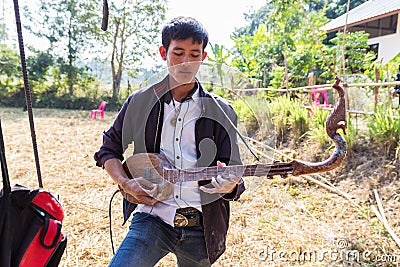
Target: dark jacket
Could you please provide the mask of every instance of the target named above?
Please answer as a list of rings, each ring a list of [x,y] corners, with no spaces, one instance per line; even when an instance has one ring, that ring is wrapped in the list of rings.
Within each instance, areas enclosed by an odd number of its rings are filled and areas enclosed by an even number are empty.
[[[163,120],[163,104],[169,90],[167,76],[163,81],[148,88],[137,91],[128,97],[113,124],[108,131],[103,133],[103,145],[94,156],[98,166],[103,166],[105,161],[112,158],[123,160],[123,153],[129,144],[134,143],[134,153],[160,153],[161,132]],[[199,85],[199,94],[201,98],[202,112],[195,125],[195,137],[198,162],[198,167],[216,166],[218,160],[230,165],[240,165],[241,161],[237,141],[237,135],[227,117],[236,125],[237,116],[233,109],[226,101],[207,92]],[[207,250],[210,262],[214,263],[225,250],[226,236],[229,224],[229,200],[237,200],[245,188],[242,182],[232,193],[223,195],[215,194],[206,194],[200,190],[202,205],[203,221]],[[210,181],[199,181],[199,185],[205,185]],[[130,214],[125,214],[126,219]]]

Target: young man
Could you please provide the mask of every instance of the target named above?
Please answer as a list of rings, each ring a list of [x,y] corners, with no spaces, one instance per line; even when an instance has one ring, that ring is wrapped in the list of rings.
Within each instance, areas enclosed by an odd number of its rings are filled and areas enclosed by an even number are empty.
[[[210,266],[224,252],[229,220],[229,201],[238,199],[245,188],[240,175],[228,175],[211,177],[207,180],[176,183],[172,186],[171,194],[166,197],[160,198],[158,186],[140,177],[129,179],[122,165],[123,154],[128,145],[134,143],[134,153],[157,153],[162,155],[177,169],[241,164],[235,129],[237,115],[227,102],[205,91],[195,76],[206,55],[205,48],[208,42],[208,34],[201,24],[193,18],[185,17],[178,17],[166,24],[162,31],[162,45],[159,49],[160,56],[167,64],[169,74],[159,83],[134,93],[127,99],[110,129],[103,134],[103,144],[94,157],[98,166],[103,166],[124,193],[125,207],[135,207],[134,213],[129,231],[112,260],[109,266],[153,266],[163,257],[170,252],[176,254],[178,266]],[[124,211],[125,221],[133,209]]]

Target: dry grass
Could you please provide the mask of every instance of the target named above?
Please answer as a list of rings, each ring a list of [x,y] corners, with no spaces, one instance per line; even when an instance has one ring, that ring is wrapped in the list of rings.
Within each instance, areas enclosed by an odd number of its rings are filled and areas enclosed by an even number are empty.
[[[227,250],[214,266],[310,266],[343,266],[346,262],[343,255],[334,252],[360,253],[360,260],[365,264],[345,266],[395,266],[394,260],[387,257],[383,260],[382,255],[397,257],[396,262],[400,261],[399,249],[378,220],[368,208],[370,204],[375,204],[371,188],[377,188],[382,198],[387,218],[394,231],[400,236],[400,190],[398,177],[383,181],[379,175],[386,167],[377,167],[370,162],[370,166],[363,166],[377,172],[365,172],[364,167],[345,174],[343,170],[335,174],[337,187],[355,197],[355,202],[363,208],[357,208],[344,198],[312,184],[301,178],[274,179],[268,180],[261,178],[246,178],[247,188],[240,201],[232,203],[231,224],[227,242]],[[108,128],[116,114],[107,112],[105,120],[89,120],[89,111],[35,110],[35,122],[42,173],[45,189],[59,195],[65,211],[63,230],[68,236],[68,247],[59,266],[106,266],[112,257],[112,253],[109,236],[108,209],[110,198],[116,187],[101,168],[95,167],[93,155],[102,143],[101,133]],[[0,113],[5,138],[8,167],[12,184],[18,183],[30,187],[37,187],[37,181],[27,114],[18,109],[0,108]],[[128,226],[122,226],[121,198],[118,194],[113,203],[113,220],[114,242],[116,246],[120,243]],[[176,262],[173,255],[168,255],[157,266],[175,266]],[[296,258],[303,253],[314,253],[311,260],[297,261]],[[367,259],[363,259],[363,253],[370,253]],[[279,252],[281,257],[285,257],[287,261],[279,260]],[[343,250],[339,249],[341,245],[347,245]]]

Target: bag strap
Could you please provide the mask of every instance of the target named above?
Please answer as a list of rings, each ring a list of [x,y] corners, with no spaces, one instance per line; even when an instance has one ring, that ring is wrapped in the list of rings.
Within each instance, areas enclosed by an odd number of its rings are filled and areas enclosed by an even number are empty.
[[[43,185],[41,175],[39,159],[35,130],[33,117],[31,97],[31,91],[29,85],[29,81],[27,71],[23,40],[21,23],[19,9],[18,0],[14,0],[14,7],[17,30],[20,54],[21,64],[24,82],[25,95],[28,114],[30,125],[31,135],[34,154],[37,172],[39,188],[43,188]]]
[[[5,149],[3,136],[1,124],[1,117],[0,120],[0,158],[2,175],[3,183],[3,189],[4,195],[6,195],[10,194],[11,190],[10,181],[9,179],[7,166],[5,154]]]

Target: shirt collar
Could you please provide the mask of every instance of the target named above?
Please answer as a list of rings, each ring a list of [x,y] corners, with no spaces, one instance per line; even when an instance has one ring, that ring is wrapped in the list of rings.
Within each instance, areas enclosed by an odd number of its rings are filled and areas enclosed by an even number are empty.
[[[186,97],[182,98],[180,102],[182,103],[182,102],[193,99],[196,99],[196,102],[199,97],[199,84],[197,80],[196,80],[195,84],[191,90]],[[166,95],[165,93],[164,102],[165,103],[169,105],[172,99],[172,94],[170,90]]]

